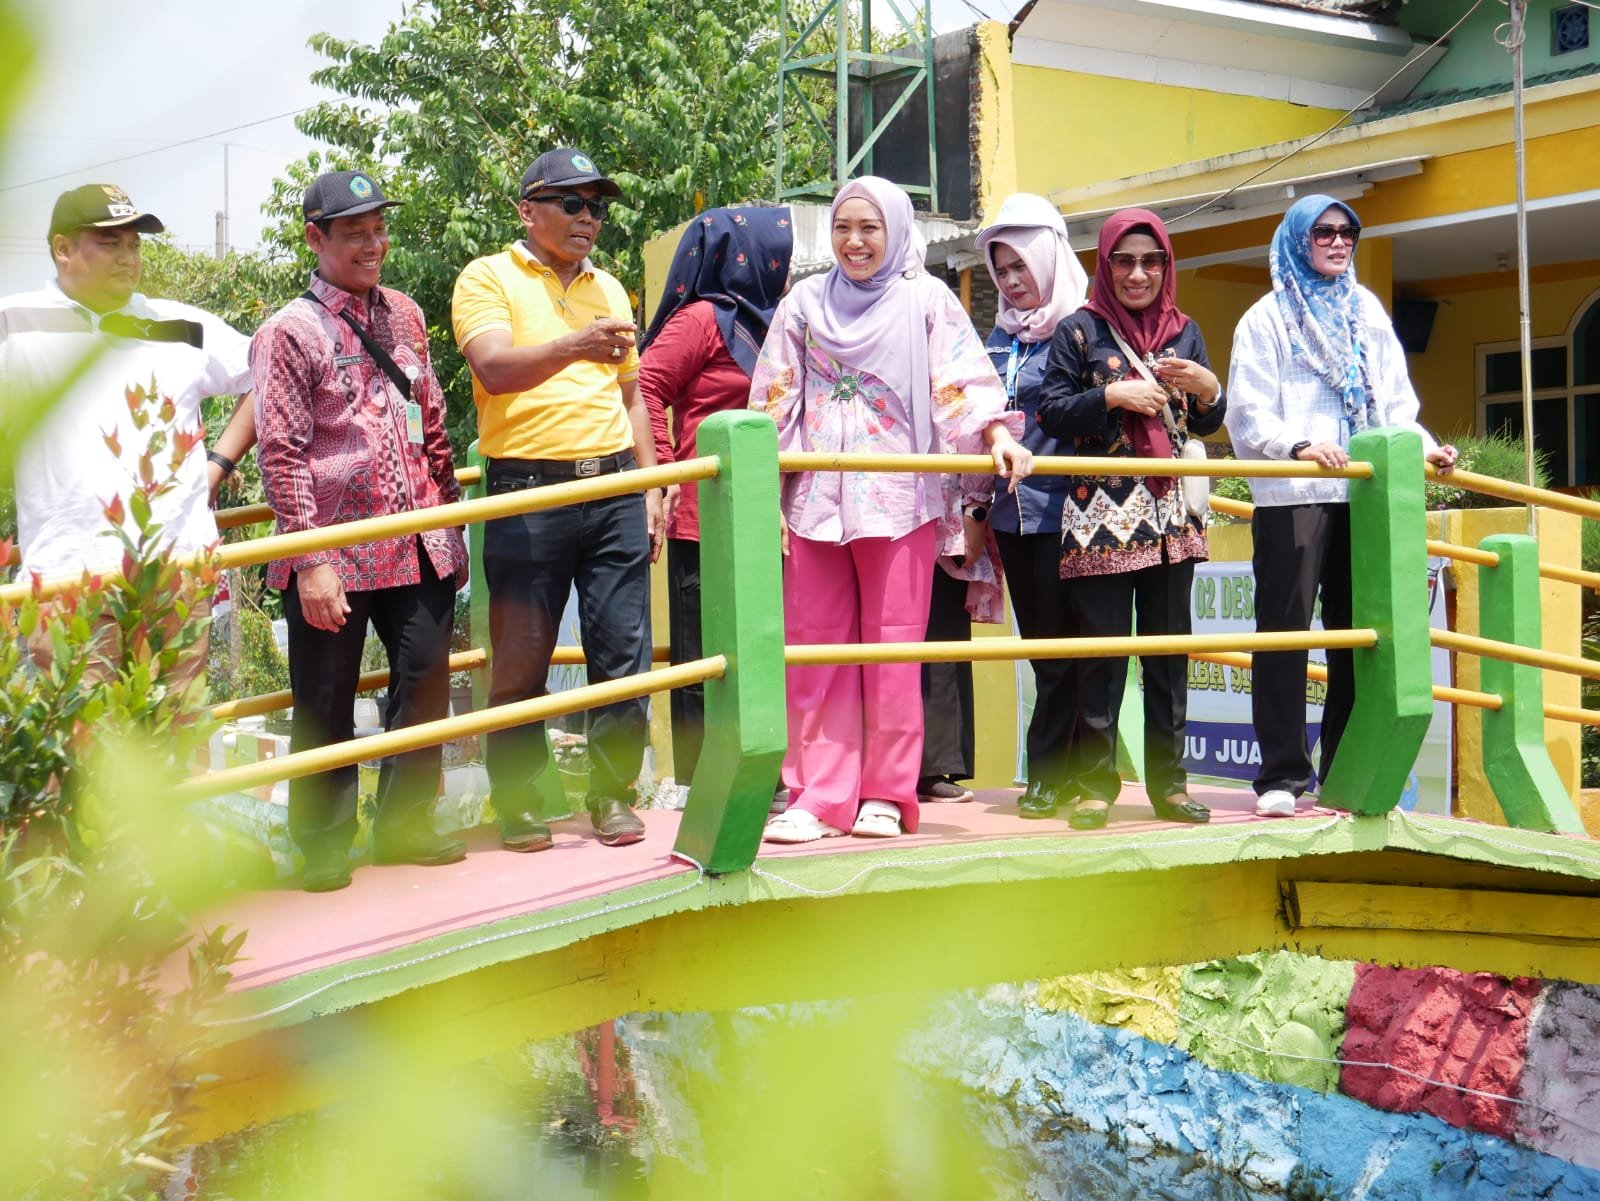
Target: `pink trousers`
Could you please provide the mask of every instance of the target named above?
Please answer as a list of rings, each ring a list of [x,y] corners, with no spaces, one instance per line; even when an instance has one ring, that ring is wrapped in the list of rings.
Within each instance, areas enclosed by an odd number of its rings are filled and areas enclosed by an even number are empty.
[[[791,791],[791,804],[840,829],[851,828],[862,800],[879,799],[898,806],[905,831],[914,833],[919,822],[916,789],[923,749],[923,719],[919,663],[789,668],[787,674],[788,751],[783,766],[783,781]],[[901,539],[869,538],[837,544],[790,536],[790,554],[784,576],[786,640],[790,644],[861,643],[920,641],[925,637],[936,554],[935,523],[929,521]]]

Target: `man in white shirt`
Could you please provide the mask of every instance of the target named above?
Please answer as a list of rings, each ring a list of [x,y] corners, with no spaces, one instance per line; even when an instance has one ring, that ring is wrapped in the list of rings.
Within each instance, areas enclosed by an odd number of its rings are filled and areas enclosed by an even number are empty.
[[[177,434],[201,430],[200,402],[205,397],[249,392],[248,339],[212,315],[178,302],[148,298],[136,292],[141,270],[140,235],[164,230],[159,218],[137,210],[120,187],[95,184],[62,193],[53,209],[48,238],[57,277],[41,289],[0,299],[0,422],[25,438],[15,457],[16,504],[23,572],[47,579],[117,569],[123,556],[105,508],[120,498],[127,532],[137,534],[128,499],[136,484],[138,460],[159,434],[170,449]],[[211,456],[199,440],[178,467],[174,485],[152,501],[152,516],[162,525],[165,544],[175,554],[203,549],[218,537],[207,499],[211,487],[255,441],[251,406],[242,400]],[[131,418],[128,390],[142,386],[173,402],[170,419],[155,412],[141,431]],[[204,666],[204,640],[197,653],[187,656],[175,684],[186,687]],[[98,647],[90,676],[105,672],[115,648]],[[58,392],[48,412],[30,430],[26,414]],[[49,645],[32,646],[36,661],[49,662]],[[158,473],[169,460],[165,452],[158,457]]]

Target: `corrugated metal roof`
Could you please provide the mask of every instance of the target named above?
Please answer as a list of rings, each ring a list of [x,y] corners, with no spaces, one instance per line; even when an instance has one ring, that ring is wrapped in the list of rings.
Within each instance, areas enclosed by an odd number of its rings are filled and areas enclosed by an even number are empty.
[[[1390,117],[1440,108],[1450,105],[1505,94],[1511,90],[1511,82],[1507,80],[1470,88],[1453,88],[1410,97],[1396,103],[1359,112],[1351,124],[1362,124]],[[1600,74],[1600,62],[1587,62],[1571,68],[1530,77],[1525,80],[1525,87],[1530,88]]]
[[[797,203],[791,205],[794,235],[794,245],[790,272],[795,279],[829,269],[834,264],[829,219],[830,205]],[[927,259],[930,266],[940,266],[950,255],[969,247],[977,229],[976,222],[961,223],[945,217],[917,213],[917,225],[929,247]]]

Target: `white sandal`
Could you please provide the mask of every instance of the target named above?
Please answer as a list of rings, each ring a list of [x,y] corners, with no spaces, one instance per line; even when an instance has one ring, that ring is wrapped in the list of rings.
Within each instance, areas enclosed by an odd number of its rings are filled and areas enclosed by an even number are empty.
[[[867,800],[862,802],[851,832],[855,837],[876,838],[888,838],[901,835],[904,831],[898,807],[889,802],[880,800]]]
[[[826,838],[843,836],[846,831],[830,826],[808,811],[798,808],[791,808],[772,817],[766,825],[763,835],[765,841],[782,844],[801,844]]]

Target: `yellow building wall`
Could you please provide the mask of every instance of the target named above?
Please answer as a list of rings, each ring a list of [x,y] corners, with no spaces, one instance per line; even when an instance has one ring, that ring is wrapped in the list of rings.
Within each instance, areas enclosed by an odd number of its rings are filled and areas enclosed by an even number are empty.
[[[1509,272],[1415,285],[1405,289],[1407,295],[1432,298],[1440,301],[1426,353],[1407,356],[1412,378],[1422,402],[1425,423],[1440,435],[1476,429],[1477,349],[1480,345],[1516,341],[1519,323],[1516,275]],[[1534,272],[1530,288],[1533,339],[1563,336],[1580,308],[1600,287],[1600,263],[1591,262]],[[1574,267],[1578,273],[1562,279]]]
[[[1086,186],[1319,132],[1343,114],[1327,109],[1294,106],[1278,101],[1014,64],[1012,75],[1018,189],[1047,195],[1056,190]]]

